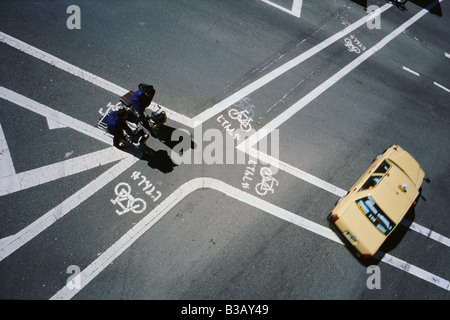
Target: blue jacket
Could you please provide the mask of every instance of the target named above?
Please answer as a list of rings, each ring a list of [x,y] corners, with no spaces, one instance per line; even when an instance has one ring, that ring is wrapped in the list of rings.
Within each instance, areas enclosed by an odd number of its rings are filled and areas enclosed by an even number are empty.
[[[121,119],[118,114],[118,111],[112,111],[109,115],[107,121],[107,131],[111,134],[115,136],[116,135],[123,135],[123,130],[127,131],[128,132],[130,130],[127,124],[125,119]]]
[[[147,108],[150,104],[152,100],[155,93],[153,86],[144,84],[139,84],[139,90],[135,92],[131,100],[132,105],[134,109],[138,112],[139,116],[143,117],[144,115],[145,108]],[[151,90],[151,94],[149,97],[145,95],[145,90],[147,90],[149,89]]]

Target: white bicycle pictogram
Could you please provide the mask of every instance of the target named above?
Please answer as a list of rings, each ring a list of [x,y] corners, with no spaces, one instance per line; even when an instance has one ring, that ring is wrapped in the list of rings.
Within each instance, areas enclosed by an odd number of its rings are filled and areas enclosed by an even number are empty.
[[[239,111],[236,109],[230,109],[228,113],[230,117],[231,118],[239,121],[241,130],[245,132],[247,132],[251,130],[251,126],[250,122],[252,121],[251,117],[249,117],[249,113],[248,110]]]
[[[123,214],[131,211],[138,214],[144,211],[146,207],[146,203],[143,199],[139,198],[134,198],[131,194],[131,189],[130,185],[124,182],[120,182],[122,183],[117,184],[114,190],[116,197],[115,199],[111,199],[111,202],[115,205],[119,205],[122,210],[116,210],[117,215],[123,215]],[[123,204],[124,201],[126,201],[126,205]]]
[[[262,178],[262,181],[255,186],[255,190],[259,195],[263,196],[267,194],[267,192],[268,192],[274,193],[274,183],[277,187],[278,185],[278,181],[274,178],[272,176],[272,172],[269,167],[264,167],[260,169],[260,174]]]
[[[347,38],[344,39],[345,45],[350,52],[356,52],[358,55],[361,51],[358,47],[354,45],[351,39]]]

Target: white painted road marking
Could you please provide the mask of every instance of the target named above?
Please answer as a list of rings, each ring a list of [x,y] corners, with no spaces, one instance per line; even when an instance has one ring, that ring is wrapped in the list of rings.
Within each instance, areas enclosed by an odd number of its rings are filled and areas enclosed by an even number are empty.
[[[341,197],[345,196],[348,192],[327,182],[322,180],[288,164],[253,148],[248,148],[247,153],[254,158],[260,159],[263,162],[280,169],[292,175],[321,189],[329,192]],[[450,239],[442,235],[416,223],[412,222],[409,226],[410,229],[420,234],[436,241],[450,248]],[[404,221],[403,225],[408,227],[408,223]]]
[[[329,192],[341,197],[347,194],[347,191],[346,191],[323,180],[319,178],[301,170],[290,165],[274,157],[270,156],[259,150],[255,149],[252,147],[247,150],[247,152],[250,156],[258,159],[264,163],[269,164],[274,167],[282,170],[304,181],[321,189]]]
[[[47,118],[78,131],[91,137],[110,145],[112,145],[112,139],[103,130],[99,129],[67,115],[19,94],[0,86],[0,98],[4,99],[24,108],[34,112]]]
[[[49,165],[16,174],[14,173],[0,178],[0,196],[2,196],[23,190],[78,173],[124,159],[127,154],[114,147],[110,147],[105,149]]]
[[[127,156],[127,154],[113,147],[107,149],[39,168],[17,174],[13,170],[13,164],[8,151],[4,153],[5,171],[2,166],[2,177],[0,177],[0,196],[15,192],[51,181],[109,163],[121,160]],[[58,124],[71,128],[98,140],[112,146],[112,139],[103,131],[90,125],[14,92],[3,87],[0,87],[0,97],[45,117]],[[2,149],[7,148],[6,139],[3,143],[4,136],[2,131],[1,139]]]
[[[303,180],[341,197],[347,192],[318,178],[285,163],[253,148],[258,142],[280,126],[286,121],[350,72],[371,56],[377,52],[428,12],[433,7],[444,0],[436,1],[427,8],[422,10],[380,41],[375,45],[353,61],[297,102],[245,140],[236,147],[237,149],[274,166]],[[411,227],[411,229],[424,235],[433,233],[428,229],[415,223]],[[450,240],[446,237],[439,234],[435,234],[433,239],[447,246],[450,246]]]
[[[450,89],[449,89],[444,86],[440,84],[435,81],[433,81],[433,84],[438,87],[450,93]],[[404,66],[403,67],[404,70],[417,76],[421,76],[420,75],[418,72],[414,71],[411,69]]]
[[[411,69],[404,66],[402,68],[406,71],[413,74],[417,76],[421,76],[420,75],[419,73],[414,71]]]
[[[449,93],[450,93],[450,89],[449,89],[438,83],[434,81],[433,80],[433,84],[444,90]]]
[[[408,273],[419,278],[439,287],[445,290],[450,291],[450,282],[447,280],[437,276],[423,269],[417,267],[404,261],[393,256],[388,254],[385,254],[381,261],[382,261],[390,265]]]
[[[271,1],[267,0],[259,0],[274,7],[282,11],[292,15],[298,18],[300,18],[302,5],[303,0],[293,0],[292,7],[290,10]]]
[[[1,261],[46,229],[97,192],[124,171],[140,160],[134,156],[128,155],[128,156],[102,174],[54,208],[14,235],[4,238],[0,240],[0,261]]]
[[[204,111],[192,119],[164,107],[168,114],[169,118],[191,128],[194,128],[260,88],[298,65],[316,54],[343,37],[366,23],[368,19],[372,19],[381,14],[388,9],[392,7],[392,4],[386,4],[378,10],[374,11],[368,15],[361,18],[357,21],[303,53],[262,77],[231,95],[217,104]],[[0,41],[30,55],[94,84],[106,90],[119,95],[124,94],[129,91],[108,81],[45,52],[26,43],[0,31]]]
[[[15,174],[15,170],[9,149],[1,124],[0,125],[0,169],[1,167],[0,175],[0,179],[1,179],[10,175]],[[0,188],[0,193],[1,191],[1,186]]]
[[[64,201],[56,207],[16,234],[0,240],[0,261],[22,246],[91,196],[121,173],[140,160],[137,157],[112,148],[108,148],[93,153],[40,168],[17,174],[12,171],[12,159],[8,171],[8,176],[0,178],[0,196],[14,192],[56,179],[115,161],[121,160],[120,162],[95,179],[75,194]],[[0,98],[4,99],[55,121],[96,139],[111,145],[113,140],[101,130],[23,96],[0,86]],[[6,140],[3,144],[3,136],[1,144],[6,146]],[[11,161],[6,158],[5,162]]]
[[[351,32],[363,25],[366,24],[367,20],[375,17],[392,7],[392,4],[385,4],[380,10],[376,10],[366,17],[363,17],[354,23],[337,33],[323,41],[317,45],[272,71],[250,84],[239,90],[230,96],[196,116],[193,120],[195,126],[199,125],[216,115],[235,103],[236,103],[275,79],[321,51]]]
[[[427,13],[433,7],[424,9],[408,20],[372,47],[362,54],[320,85],[275,118],[263,127],[257,132],[241,143],[236,147],[240,150],[244,152],[257,143],[285,122],[328,89],[381,49],[403,32]],[[435,5],[444,0],[440,0],[433,3]]]
[[[245,203],[293,224],[340,244],[343,244],[334,232],[330,229],[276,206],[271,203],[229,185],[219,180],[208,178],[196,178],[185,183],[176,190],[151,211],[132,228],[97,258],[78,275],[80,286],[79,288],[69,288],[67,285],[62,288],[49,299],[54,300],[68,300],[72,298],[88,284],[110,264],[164,216],[168,212],[176,205],[182,201],[185,197],[198,190],[208,188],[218,191],[241,202]],[[450,291],[450,282],[444,279],[390,255],[386,254],[382,261],[442,288],[446,290]]]
[[[60,69],[100,87],[117,95],[121,96],[128,92],[129,90],[123,88],[91,73],[73,65],[26,43],[2,32],[0,32],[0,41],[8,45],[32,56]],[[191,125],[192,120],[189,118],[165,107],[161,106],[167,113],[170,119],[183,124]],[[153,102],[152,102],[152,107],[157,105]]]
[[[0,33],[0,39],[1,41],[19,49],[27,53],[30,48],[32,52],[35,48],[32,47],[21,42],[18,45],[16,41],[20,41],[8,36],[6,36],[10,38],[5,39],[5,35],[6,34]],[[60,66],[60,62],[63,60],[58,61],[55,63],[52,59],[56,57],[50,56],[41,56],[41,52],[39,52],[34,55],[34,56],[53,65],[57,66],[64,70],[68,72],[71,72],[67,70],[66,70]],[[93,83],[97,85],[102,86],[101,84],[105,84],[100,80],[104,80],[100,78],[96,79],[87,77],[88,78],[85,78],[81,77],[84,79]],[[190,120],[190,123],[189,121],[188,125],[193,126],[193,122],[192,119],[190,119],[181,115],[179,115],[180,116],[178,119]],[[424,277],[430,279],[426,281],[433,281],[433,279],[440,279],[439,277],[436,277],[432,275],[432,277]],[[112,90],[116,90],[113,88],[111,89],[110,85],[107,83],[106,82],[106,87],[103,87],[106,89],[111,91]],[[448,281],[442,279],[444,284],[444,287],[448,290]],[[199,121],[197,121],[197,125],[202,122],[210,118],[197,118],[201,120]],[[410,265],[406,267],[408,268],[404,268],[402,269],[406,271],[406,269],[411,270],[409,269],[415,270],[419,268],[411,268]],[[221,107],[222,108],[223,107],[222,111],[230,105],[234,103],[234,102],[225,106],[225,102]],[[252,92],[260,87],[265,84],[263,84],[260,86],[254,86],[254,90],[250,92]],[[216,108],[216,114],[221,111],[220,108]],[[321,228],[326,228],[328,232],[332,231],[327,228],[320,226],[322,227],[318,230],[322,230]],[[364,17],[363,22],[367,21],[367,17]],[[337,192],[341,192],[342,191],[338,190],[340,188],[336,188]],[[242,98],[240,98],[236,100],[236,102],[240,100]],[[175,112],[175,114],[174,118],[178,116]],[[5,243],[5,239],[3,239],[2,243]],[[212,117],[211,112],[207,113],[211,115],[210,117]],[[78,76],[75,71],[75,73],[71,73]],[[283,209],[273,206],[281,210]],[[333,236],[335,237],[336,236],[333,232]],[[290,167],[286,165],[285,168]],[[11,237],[8,237],[8,239],[9,241]],[[72,66],[70,65],[66,63],[68,66]],[[320,49],[319,52],[321,49],[317,47],[317,49]],[[100,83],[96,83],[99,81],[100,81]],[[218,190],[222,192],[224,191],[220,190]],[[239,192],[242,192],[240,189]],[[290,69],[286,69],[286,71]],[[174,195],[173,193],[171,196]],[[439,1],[442,2],[442,1],[443,0]],[[347,29],[346,27],[345,31]],[[341,38],[343,36],[342,34]],[[50,60],[47,59],[50,58]],[[244,98],[246,96],[245,94]],[[213,105],[212,109],[214,107]],[[209,110],[208,108],[207,112]],[[298,173],[299,172],[295,173],[298,174]],[[398,262],[397,265],[399,265]],[[446,287],[445,284],[446,284],[447,284]],[[389,7],[391,6],[390,4]],[[186,120],[185,123],[186,125]]]

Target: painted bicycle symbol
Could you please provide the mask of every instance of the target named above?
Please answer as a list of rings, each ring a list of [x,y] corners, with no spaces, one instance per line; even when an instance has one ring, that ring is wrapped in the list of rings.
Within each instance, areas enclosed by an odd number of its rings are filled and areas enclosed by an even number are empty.
[[[350,52],[356,52],[358,55],[361,51],[358,47],[354,45],[351,39],[347,38],[344,39],[345,45]]]
[[[251,117],[249,117],[249,111],[247,110],[238,111],[237,109],[230,109],[228,113],[230,117],[231,118],[239,121],[241,130],[245,132],[247,132],[251,130],[251,126],[250,122],[252,121]]]
[[[146,207],[146,203],[143,199],[139,198],[134,198],[131,194],[131,189],[130,185],[124,182],[120,182],[122,183],[117,184],[114,190],[117,198],[109,200],[115,205],[117,204],[123,210],[116,210],[117,215],[123,215],[123,214],[131,211],[138,214],[144,211]]]
[[[262,196],[266,195],[269,191],[274,194],[274,185],[278,187],[278,181],[274,178],[272,176],[272,172],[269,167],[262,167],[260,170],[260,174],[262,178],[262,181],[255,186],[255,190],[258,194]]]

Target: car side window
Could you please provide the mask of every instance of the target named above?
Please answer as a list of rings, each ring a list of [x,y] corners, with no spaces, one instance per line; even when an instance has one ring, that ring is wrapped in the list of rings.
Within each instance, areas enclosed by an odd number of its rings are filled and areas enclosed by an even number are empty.
[[[374,175],[368,178],[368,179],[363,185],[360,189],[359,191],[370,189],[374,187],[381,179],[381,176],[374,176]]]

